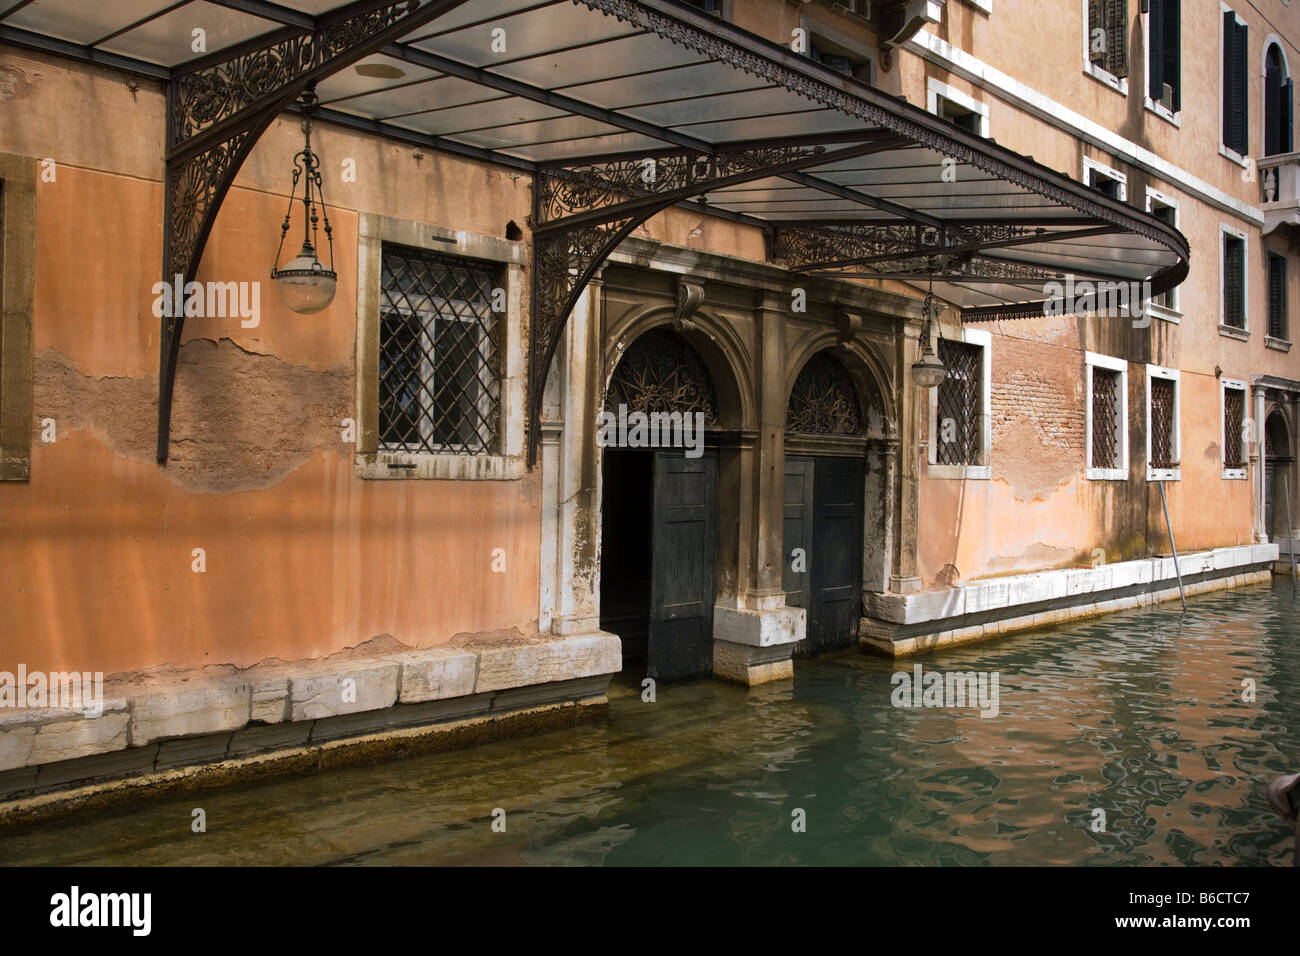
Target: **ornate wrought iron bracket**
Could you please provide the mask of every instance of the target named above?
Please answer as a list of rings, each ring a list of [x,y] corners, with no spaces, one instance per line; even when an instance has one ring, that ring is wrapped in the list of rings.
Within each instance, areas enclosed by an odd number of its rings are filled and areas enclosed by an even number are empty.
[[[549,165],[538,169],[533,196],[533,252],[529,384],[529,463],[535,463],[545,382],[566,321],[592,277],[618,245],[640,225],[664,209],[716,189],[895,148],[906,141],[893,133],[856,137],[853,145],[829,150],[822,144],[792,142],[779,146],[747,144],[706,153],[684,150],[587,162],[569,166]]]
[[[310,85],[370,54],[417,27],[460,5],[466,0],[433,0],[422,7],[418,0],[361,0],[319,18],[312,29],[288,27],[239,48],[198,59],[175,70],[168,84],[163,252],[163,279],[170,284],[180,275],[184,284],[194,280],[202,253],[224,198],[242,164],[265,129]],[[184,316],[182,303],[174,303],[173,316],[164,316],[161,324],[157,459],[165,464],[168,454],[172,396]]]

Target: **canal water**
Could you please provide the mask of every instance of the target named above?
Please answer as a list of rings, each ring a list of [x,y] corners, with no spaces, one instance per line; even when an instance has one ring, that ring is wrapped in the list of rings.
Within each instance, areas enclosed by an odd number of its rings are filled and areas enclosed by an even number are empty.
[[[1300,771],[1300,618],[1289,581],[1193,598],[1185,617],[1176,602],[919,658],[924,669],[997,673],[999,714],[982,718],[974,708],[895,708],[893,674],[914,667],[855,653],[798,664],[794,683],[748,690],[712,682],[659,686],[654,703],[644,702],[638,686],[614,686],[609,723],[363,768],[141,804],[131,810],[0,833],[0,862],[7,864],[319,864],[550,864],[1289,865],[1293,838],[1265,801],[1265,787],[1277,774]],[[206,811],[207,833],[191,832],[192,810]],[[504,833],[492,827],[496,810],[504,811]]]

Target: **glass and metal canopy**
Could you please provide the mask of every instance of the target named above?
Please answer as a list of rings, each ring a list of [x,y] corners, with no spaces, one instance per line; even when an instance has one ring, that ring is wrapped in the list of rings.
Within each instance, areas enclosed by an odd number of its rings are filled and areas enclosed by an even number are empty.
[[[797,273],[928,282],[969,321],[1042,315],[1048,282],[1149,282],[1153,296],[1178,285],[1188,273],[1188,243],[1180,233],[1153,217],[893,96],[675,0],[364,0],[296,0],[292,8],[256,0],[0,0],[0,40],[55,51],[160,78],[169,88],[165,274],[192,277],[220,201],[259,134],[310,85],[323,104],[316,118],[525,170],[534,176],[530,423],[535,421],[545,377],[565,320],[586,282],[623,238],[653,214],[680,203],[763,228],[770,258]],[[179,333],[164,328],[163,396],[168,405]],[[160,461],[166,456],[166,419],[160,402]],[[194,29],[203,29],[206,53],[194,54]]]

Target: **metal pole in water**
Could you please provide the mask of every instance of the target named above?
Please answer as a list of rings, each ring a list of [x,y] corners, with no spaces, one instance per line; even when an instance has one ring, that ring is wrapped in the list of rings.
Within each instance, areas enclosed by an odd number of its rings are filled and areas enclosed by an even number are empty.
[[[1284,497],[1287,509],[1288,529],[1288,551],[1290,559],[1293,590],[1296,586],[1296,564],[1295,553],[1296,543],[1294,535],[1294,528],[1289,497],[1289,485],[1288,476],[1282,474]],[[1298,859],[1300,859],[1300,829],[1297,829],[1297,849]]]
[[[1179,566],[1178,556],[1168,512],[1163,479],[1158,482],[1162,501],[1162,505],[1173,556],[1183,610],[1186,611],[1186,602],[1184,589]]]

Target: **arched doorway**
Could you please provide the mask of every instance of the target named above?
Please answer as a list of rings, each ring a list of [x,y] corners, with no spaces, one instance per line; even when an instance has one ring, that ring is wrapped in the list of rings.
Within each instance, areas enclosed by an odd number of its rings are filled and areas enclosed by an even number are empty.
[[[1277,542],[1290,539],[1290,528],[1288,522],[1288,505],[1294,516],[1296,505],[1294,498],[1297,489],[1289,486],[1288,479],[1295,459],[1289,438],[1286,420],[1281,412],[1276,410],[1267,417],[1265,427],[1265,525],[1270,541]]]
[[[706,430],[718,426],[718,401],[712,378],[702,358],[684,338],[668,328],[658,326],[637,337],[619,362],[609,380],[597,439],[602,449],[600,628],[619,635],[623,645],[623,669],[625,674],[666,679],[708,675],[712,670],[718,472],[716,450],[707,446]]]
[[[1273,43],[1268,47],[1265,56],[1264,99],[1264,152],[1266,156],[1290,152],[1294,147],[1293,117],[1294,113],[1294,89],[1292,79],[1288,77],[1285,58],[1279,44]]]
[[[863,501],[865,452],[868,432],[863,405],[849,369],[829,350],[815,353],[798,373],[787,403],[785,450],[782,583],[788,604],[807,610],[807,631],[796,653],[807,656],[855,646],[862,611]]]

